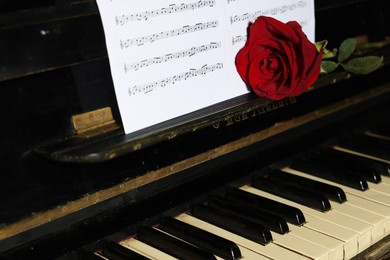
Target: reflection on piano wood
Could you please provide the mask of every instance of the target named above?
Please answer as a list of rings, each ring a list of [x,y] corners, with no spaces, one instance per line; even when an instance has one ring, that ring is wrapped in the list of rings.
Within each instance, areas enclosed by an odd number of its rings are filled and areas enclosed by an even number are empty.
[[[102,249],[94,251],[81,251],[79,259],[92,259],[90,255],[112,259],[123,259],[135,253],[145,257],[140,259],[325,259],[351,259],[390,235],[390,124],[384,128],[367,130],[363,132],[352,132],[307,151],[276,168],[257,170],[249,182],[240,185],[232,184],[216,194],[210,195],[205,202],[195,203],[185,212],[171,216],[163,216],[158,223],[152,226],[141,226],[137,232],[122,240],[105,242]],[[389,242],[377,250],[377,256],[390,255]],[[366,255],[374,253],[370,251]]]

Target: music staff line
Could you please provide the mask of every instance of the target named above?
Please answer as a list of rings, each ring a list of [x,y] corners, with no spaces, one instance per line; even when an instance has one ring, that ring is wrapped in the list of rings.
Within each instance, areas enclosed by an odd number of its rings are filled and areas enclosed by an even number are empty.
[[[247,35],[240,35],[232,37],[232,45],[234,46],[236,44],[247,40]],[[307,23],[307,21],[303,21],[299,22],[299,23],[302,27],[306,25]]]
[[[189,3],[187,4],[183,3],[179,5],[172,4],[167,7],[162,8],[149,11],[147,11],[126,15],[116,16],[115,19],[116,25],[124,25],[129,22],[136,21],[145,21],[151,18],[181,12],[193,10],[206,7],[212,7],[216,4],[216,0],[200,0],[200,1]]]
[[[306,6],[306,2],[304,1],[299,1],[299,2],[287,5],[285,5],[278,7],[268,9],[264,10],[259,10],[255,12],[251,13],[247,13],[239,15],[231,16],[230,19],[231,24],[232,24],[243,21],[254,21],[257,17],[262,16],[266,16],[279,14],[284,13],[288,11],[292,11],[300,8],[304,8]]]
[[[211,42],[210,44],[193,47],[192,48],[177,52],[171,53],[161,56],[155,57],[137,62],[132,63],[124,64],[124,70],[126,74],[129,70],[136,71],[142,68],[144,68],[152,65],[164,63],[172,60],[186,57],[190,57],[197,54],[211,50],[216,49],[221,47],[221,42]]]
[[[160,80],[150,83],[142,85],[137,85],[128,89],[128,93],[130,97],[143,93],[146,94],[158,88],[162,88],[167,86],[168,85],[173,85],[178,82],[199,76],[214,72],[214,71],[219,70],[223,68],[223,63],[218,63],[208,66],[206,64],[199,69],[191,69],[187,72],[173,76]]]
[[[240,35],[232,37],[232,45],[234,46],[236,44],[247,40],[247,35]]]
[[[212,22],[202,23],[198,23],[192,26],[187,25],[177,29],[171,30],[166,31],[149,35],[139,37],[130,39],[122,40],[120,40],[120,45],[121,49],[127,48],[134,45],[139,46],[146,44],[144,43],[152,42],[160,40],[167,38],[173,37],[189,33],[191,33],[217,27],[220,23],[217,21],[210,21]]]

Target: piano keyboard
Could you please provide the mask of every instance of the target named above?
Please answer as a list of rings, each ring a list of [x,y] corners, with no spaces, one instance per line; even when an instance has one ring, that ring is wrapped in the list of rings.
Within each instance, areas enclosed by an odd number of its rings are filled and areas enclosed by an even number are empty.
[[[290,259],[310,259],[329,260],[350,259],[390,235],[390,137],[370,131],[366,133],[353,134],[342,138],[335,143],[308,153],[299,158],[292,159],[290,164],[279,169],[273,169],[255,176],[252,182],[239,187],[228,187],[223,194],[211,196],[205,204],[194,204],[189,211],[173,217],[163,217],[157,226],[150,227],[142,227],[136,235],[118,242],[107,242],[102,249],[95,252],[85,250],[79,255],[81,259],[227,259]],[[389,259],[381,256],[387,253],[390,257],[389,244],[386,251],[380,252],[376,259]]]

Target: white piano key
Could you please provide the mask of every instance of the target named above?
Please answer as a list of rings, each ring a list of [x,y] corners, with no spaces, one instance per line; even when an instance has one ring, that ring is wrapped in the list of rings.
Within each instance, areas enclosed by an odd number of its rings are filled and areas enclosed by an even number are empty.
[[[348,197],[348,194],[353,194],[359,197],[378,203],[388,206],[390,206],[390,194],[386,194],[372,190],[369,189],[365,191],[362,191],[355,189],[327,180],[299,171],[286,167],[281,170],[300,176],[310,179],[316,180],[321,182],[339,186],[347,195]],[[370,188],[370,183],[369,186]]]
[[[365,199],[354,195],[349,193],[347,198],[349,203],[357,207],[368,210],[368,211],[372,212],[381,216],[385,219],[385,236],[390,234],[390,207],[374,202]]]
[[[307,241],[311,241],[313,243],[323,246],[329,250],[329,259],[334,260],[343,259],[344,251],[344,243],[337,239],[316,231],[308,228],[304,226],[299,227],[294,225],[289,225],[290,231],[290,235],[297,236]]]
[[[359,207],[373,212],[377,214],[385,217],[385,234],[383,235],[388,235],[390,231],[389,229],[390,227],[390,196],[386,194],[372,190],[361,191],[330,181],[321,178],[299,171],[286,167],[282,169],[282,170],[296,175],[326,183],[333,185],[337,185],[344,190],[347,196],[348,203],[352,204]]]
[[[344,227],[328,221],[317,217],[306,212],[304,207],[295,203],[271,194],[262,191],[254,188],[250,186],[245,185],[239,188],[251,193],[271,199],[282,203],[296,207],[301,209],[305,216],[307,222],[303,226],[316,231],[338,239],[344,242],[344,257],[348,259],[356,255],[359,251],[359,233],[351,230]]]
[[[185,243],[191,244],[191,243],[187,241],[175,236],[175,235],[170,234],[170,233],[163,230],[159,228],[153,227],[158,230],[158,231],[170,236],[182,241],[187,242]],[[215,260],[222,260],[224,259],[216,255],[213,256],[217,259]]]
[[[380,183],[369,183],[369,187],[371,191],[372,190],[383,193],[389,195],[390,195],[390,185],[386,183],[386,177],[382,177],[382,182]]]
[[[142,242],[135,238],[130,238],[120,242],[121,245],[131,249],[151,259],[162,260],[175,260],[178,259],[161,251],[147,244]]]
[[[386,219],[379,215],[370,211],[357,207],[347,201],[342,204],[336,203],[332,203],[332,208],[336,211],[346,215],[350,218],[358,219],[372,226],[372,244],[377,242],[381,239],[384,238],[385,234]]]
[[[365,132],[366,135],[371,136],[377,138],[383,139],[386,140],[390,140],[390,136],[388,136],[381,134],[376,133],[369,130]]]
[[[95,255],[102,259],[103,260],[103,259],[106,260],[111,260],[109,259],[101,254],[102,253],[96,252],[93,254]]]
[[[323,260],[330,259],[330,251],[326,248],[322,246],[303,239],[299,236],[295,236],[289,233],[283,235],[275,233],[276,232],[271,232],[273,237],[273,243],[285,248],[287,248],[291,250],[299,253],[313,259]]]
[[[241,252],[242,258],[239,259],[253,260],[252,259],[266,260],[270,260],[272,258],[268,258],[253,251],[239,245],[238,246]]]
[[[382,204],[386,206],[390,206],[390,195],[389,195],[373,190],[360,191],[351,189],[346,189],[349,187],[342,187],[342,188],[346,193],[353,194],[357,196],[361,197],[374,202]]]
[[[360,220],[351,218],[340,213],[336,211],[331,210],[326,212],[321,212],[305,206],[295,202],[280,198],[279,202],[288,203],[292,206],[300,208],[305,215],[308,214],[335,224],[351,230],[357,232],[359,235],[358,242],[359,240],[359,252],[373,244],[372,243],[372,226]]]
[[[387,163],[390,163],[390,161],[385,159],[376,157],[371,155],[366,154],[352,150],[338,146],[333,146],[334,149],[348,153],[371,159]]]
[[[359,191],[337,183],[330,181],[308,174],[286,167],[282,169],[282,170],[296,175],[326,183],[333,185],[336,185],[343,189],[347,196],[348,203],[358,207],[372,212],[385,218],[385,235],[390,234],[390,206],[382,205],[388,201],[387,195],[386,195],[368,190],[366,191]],[[367,198],[364,194],[368,194]]]
[[[261,257],[265,258],[278,259],[287,259],[291,260],[296,259],[296,260],[311,259],[299,254],[277,245],[273,243],[270,243],[264,246],[260,244],[230,232],[224,229],[218,227],[196,218],[187,214],[181,214],[175,218],[207,231],[217,234],[230,240],[234,242],[241,247],[245,248],[251,251],[255,252],[260,255],[256,258],[247,258],[250,259],[261,259]]]
[[[243,257],[239,259],[242,260],[240,259],[250,260],[254,259],[265,260],[269,260],[272,258],[268,258],[253,251],[241,246],[238,246],[241,252],[242,256]]]
[[[382,183],[385,183],[386,185],[390,185],[390,177],[386,176],[382,176]]]

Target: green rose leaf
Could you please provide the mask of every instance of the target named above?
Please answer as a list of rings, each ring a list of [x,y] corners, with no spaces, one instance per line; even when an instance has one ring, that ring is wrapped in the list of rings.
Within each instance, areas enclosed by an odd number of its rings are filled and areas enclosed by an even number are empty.
[[[332,49],[334,50],[324,49],[324,53],[323,54],[322,59],[330,59],[336,57],[337,53],[338,50],[336,48]]]
[[[336,70],[339,65],[338,63],[331,61],[325,60],[327,61],[322,61],[321,64],[321,73],[329,73],[335,70]]]
[[[360,57],[351,59],[348,63],[342,65],[346,71],[356,74],[364,75],[372,72],[379,68],[383,63],[383,57],[373,56],[367,56],[365,57]]]
[[[316,42],[315,41],[315,46],[318,52],[322,51],[320,50],[324,48],[325,48],[328,42],[327,40],[322,40],[324,41]]]
[[[348,38],[341,43],[338,54],[338,60],[339,62],[343,62],[345,61],[351,56],[354,51],[356,47],[357,42],[356,38]]]

